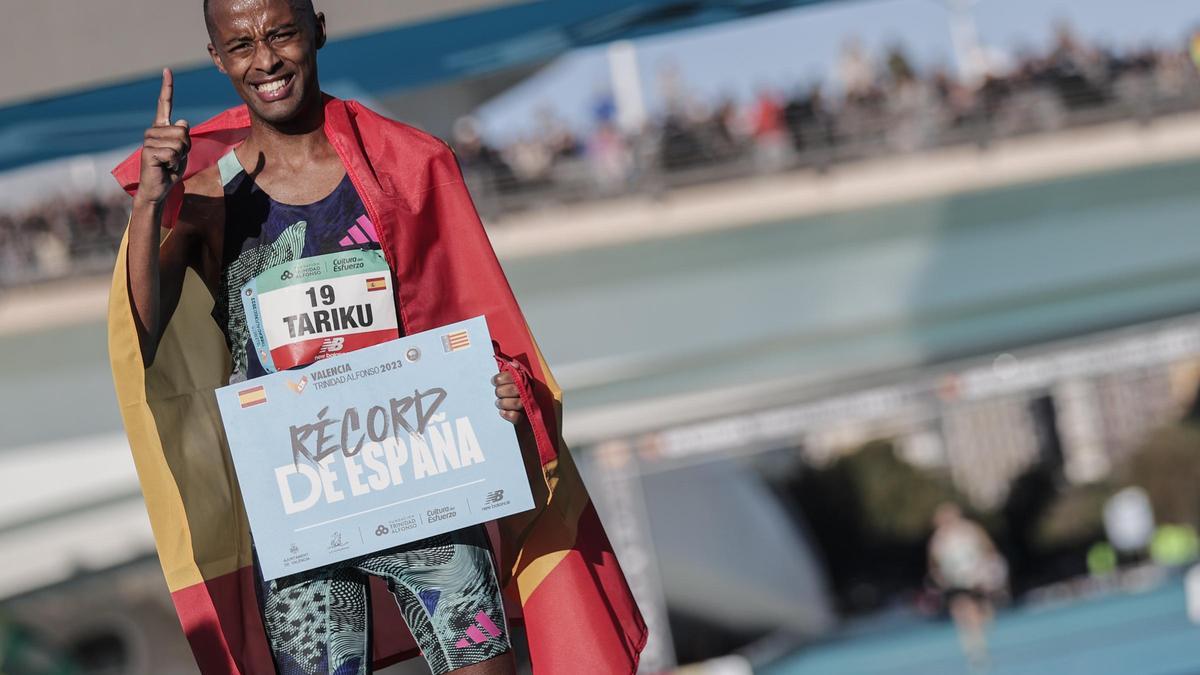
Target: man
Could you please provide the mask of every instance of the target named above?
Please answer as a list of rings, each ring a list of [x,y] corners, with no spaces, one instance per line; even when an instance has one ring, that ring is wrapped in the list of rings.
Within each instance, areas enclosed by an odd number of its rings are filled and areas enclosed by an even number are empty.
[[[156,117],[142,149],[113,172],[135,198],[125,246],[118,260],[110,303],[110,351],[118,393],[169,587],[203,673],[360,673],[420,650],[436,673],[508,673],[513,671],[501,588],[526,625],[534,668],[551,672],[632,672],[645,639],[644,625],[559,435],[557,388],[527,330],[472,207],[453,157],[440,141],[351,103],[320,94],[316,56],[326,39],[324,17],[306,0],[205,0],[211,59],[246,103],[196,128],[170,119],[173,77],[165,70]],[[493,334],[501,373],[494,381],[500,414],[517,426],[540,509],[499,522],[496,569],[483,528],[471,528],[266,584],[253,570],[251,542],[215,410],[212,388],[271,371],[268,355],[251,342],[237,296],[243,284],[277,264],[341,251],[375,255],[389,267],[397,331],[410,334],[484,313]]]

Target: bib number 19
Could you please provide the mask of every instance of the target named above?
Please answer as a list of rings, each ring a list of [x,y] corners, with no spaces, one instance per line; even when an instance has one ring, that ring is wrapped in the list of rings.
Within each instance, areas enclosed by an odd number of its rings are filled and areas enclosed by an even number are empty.
[[[335,300],[334,288],[327,284],[320,286],[319,291],[321,304],[328,306],[334,304]],[[309,297],[312,307],[318,307],[318,289],[315,287],[310,287],[305,292]]]
[[[264,271],[246,284],[241,294],[248,330],[264,370],[274,372],[313,362],[344,351],[351,351],[394,339],[399,333],[389,269],[380,250],[343,251],[286,262]]]

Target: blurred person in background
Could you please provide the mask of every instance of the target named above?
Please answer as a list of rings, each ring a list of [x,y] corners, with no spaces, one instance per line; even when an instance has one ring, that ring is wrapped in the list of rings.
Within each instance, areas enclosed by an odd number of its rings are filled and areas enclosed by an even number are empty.
[[[505,161],[511,168],[519,181],[528,185],[544,184],[550,180],[550,173],[554,164],[555,156],[549,143],[541,137],[533,133],[526,133],[518,140],[506,148],[504,152]]]
[[[793,153],[801,158],[807,156],[810,162],[822,170],[826,169],[832,157],[830,151],[835,143],[835,118],[831,112],[820,82],[816,82],[805,88],[797,88],[785,105],[783,113],[785,123],[792,142]]]
[[[790,146],[784,114],[784,107],[776,93],[766,87],[760,87],[755,100],[749,110],[748,126],[755,145],[755,163],[759,171],[768,172],[778,171],[786,165],[789,156]]]
[[[844,97],[853,99],[865,96],[874,85],[876,77],[872,60],[866,53],[860,40],[856,37],[850,37],[843,44],[837,67],[837,77]]]
[[[452,135],[454,148],[464,175],[471,183],[482,187],[505,186],[513,184],[514,180],[511,171],[497,150],[483,139],[476,118],[465,116],[457,120],[453,126]]]
[[[600,195],[615,195],[626,189],[632,166],[632,156],[624,136],[612,121],[599,123],[587,145],[587,151],[593,175]]]
[[[965,517],[957,504],[943,503],[936,509],[933,520],[934,530],[928,546],[929,577],[941,592],[945,604],[955,624],[963,650],[973,668],[985,667],[988,660],[986,629],[993,615],[993,599],[1002,594],[1007,584],[1007,564],[981,526]]]
[[[552,162],[577,157],[581,152],[581,145],[575,135],[567,124],[553,107],[547,105],[540,108],[536,114],[537,135],[548,148]]]
[[[889,50],[887,58],[887,87],[886,110],[891,121],[887,133],[889,144],[897,151],[910,152],[920,149],[926,145],[935,132],[934,125],[938,117],[938,110],[935,106],[935,100],[926,81],[919,79],[902,47],[895,45]]]

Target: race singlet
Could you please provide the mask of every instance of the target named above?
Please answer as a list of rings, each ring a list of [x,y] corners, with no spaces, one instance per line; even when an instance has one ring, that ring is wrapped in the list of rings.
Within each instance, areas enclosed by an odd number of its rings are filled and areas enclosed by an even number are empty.
[[[303,258],[269,268],[243,286],[241,292],[249,333],[262,365],[267,372],[275,372],[397,338],[399,334],[390,271],[379,250],[355,250]]]

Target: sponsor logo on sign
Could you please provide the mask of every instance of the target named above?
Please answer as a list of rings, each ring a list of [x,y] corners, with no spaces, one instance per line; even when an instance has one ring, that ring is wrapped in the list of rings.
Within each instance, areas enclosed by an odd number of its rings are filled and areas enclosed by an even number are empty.
[[[366,287],[368,291],[378,291],[387,289],[386,278],[384,277],[375,277],[366,279]]]
[[[303,392],[307,386],[309,381],[307,375],[301,377],[298,382],[293,381],[290,379],[287,380],[287,384],[295,393],[299,394]]]
[[[505,498],[505,489],[498,489],[489,492],[485,495],[481,509],[483,511],[487,511],[508,506],[511,502]]]
[[[455,506],[444,506],[426,510],[425,515],[425,523],[432,523],[457,517],[457,511]]]
[[[246,408],[261,404],[267,403],[267,398],[264,387],[262,385],[244,390],[238,392],[239,403],[241,408]]]
[[[289,549],[290,555],[283,559],[281,564],[286,568],[307,564],[311,557],[308,552],[302,552],[300,548],[296,543],[292,543]]]
[[[350,549],[349,543],[345,540],[341,531],[341,530],[332,532],[327,550],[328,553],[334,553]]]
[[[468,348],[470,345],[470,341],[468,332],[464,330],[447,334],[442,336],[442,342],[446,352],[452,352]]]
[[[345,337],[334,337],[324,339],[319,349],[318,354],[319,355],[330,353],[339,352],[343,350],[345,343]]]
[[[411,514],[399,518],[388,521],[387,523],[378,525],[374,532],[376,536],[381,537],[391,533],[401,533],[418,528],[417,516]]]
[[[389,525],[392,532],[396,533],[400,533],[415,529],[417,528],[418,522],[415,515],[407,515],[400,518],[390,521]]]
[[[294,278],[293,277],[293,273],[289,270],[284,270],[279,278],[284,281]]]

